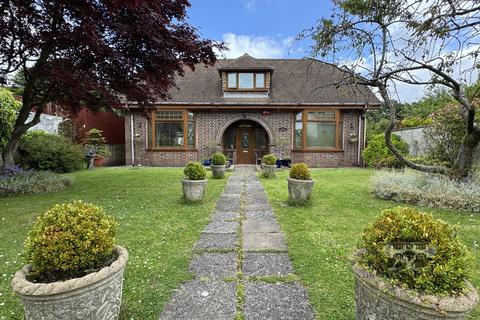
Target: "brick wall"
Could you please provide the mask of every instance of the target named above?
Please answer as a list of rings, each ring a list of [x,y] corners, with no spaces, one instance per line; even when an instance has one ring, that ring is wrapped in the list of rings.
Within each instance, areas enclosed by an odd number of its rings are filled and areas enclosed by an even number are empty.
[[[187,161],[198,161],[209,156],[207,146],[217,145],[221,147],[224,130],[231,124],[239,120],[250,120],[255,121],[265,128],[269,137],[270,152],[278,154],[279,150],[278,143],[284,142],[288,144],[288,148],[292,149],[293,139],[293,112],[285,110],[271,110],[270,115],[262,115],[260,110],[247,111],[225,110],[195,111],[196,123],[196,150],[188,151],[147,151],[147,117],[141,113],[133,113],[134,127],[135,163],[148,166],[184,166]],[[303,161],[313,167],[324,167],[353,166],[357,165],[358,142],[350,143],[350,137],[352,133],[363,139],[363,134],[358,135],[358,121],[361,111],[345,111],[344,116],[344,152],[292,152],[293,163]],[[131,134],[130,127],[131,115],[125,118],[126,164],[132,164],[131,149]],[[363,145],[363,141],[359,142]]]

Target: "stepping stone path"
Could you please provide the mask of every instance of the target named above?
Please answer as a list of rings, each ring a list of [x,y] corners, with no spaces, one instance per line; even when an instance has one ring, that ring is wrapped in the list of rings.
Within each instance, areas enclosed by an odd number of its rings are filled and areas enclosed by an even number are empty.
[[[195,246],[195,252],[190,267],[194,280],[184,283],[174,293],[161,315],[160,319],[216,320],[231,319],[260,320],[267,319],[301,320],[314,319],[315,315],[309,303],[305,289],[297,280],[289,258],[285,240],[262,186],[256,175],[255,166],[236,166],[233,175],[229,178],[223,194],[218,201],[210,222],[203,231],[200,239]]]

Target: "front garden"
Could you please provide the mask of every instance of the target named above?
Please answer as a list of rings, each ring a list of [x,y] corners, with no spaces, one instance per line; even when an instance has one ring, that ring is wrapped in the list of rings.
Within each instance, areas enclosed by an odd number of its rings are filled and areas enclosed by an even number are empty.
[[[180,282],[189,279],[188,266],[194,242],[198,239],[200,232],[206,224],[216,201],[227,179],[209,179],[203,202],[198,204],[187,203],[183,200],[180,180],[184,175],[181,169],[129,168],[112,168],[77,172],[68,174],[73,178],[72,186],[61,192],[5,198],[0,198],[0,222],[0,319],[23,319],[23,310],[19,300],[11,290],[10,282],[15,272],[26,263],[21,255],[24,240],[38,214],[43,212],[56,203],[68,202],[78,199],[100,205],[119,222],[118,237],[115,242],[127,248],[129,255],[125,276],[124,291],[121,314],[121,319],[156,319],[170,295]]]
[[[288,242],[289,252],[294,268],[309,292],[309,297],[319,319],[353,319],[355,314],[355,301],[354,280],[350,259],[360,241],[362,232],[366,226],[373,222],[381,210],[400,205],[396,202],[381,200],[374,197],[370,190],[370,181],[375,171],[364,169],[318,169],[310,171],[315,182],[311,198],[307,206],[288,206],[287,171],[278,171],[275,179],[261,179]],[[460,237],[475,258],[471,279],[476,288],[480,287],[480,215],[461,211],[416,207],[452,224],[458,224]],[[477,306],[468,319],[478,319],[480,315],[480,308]]]

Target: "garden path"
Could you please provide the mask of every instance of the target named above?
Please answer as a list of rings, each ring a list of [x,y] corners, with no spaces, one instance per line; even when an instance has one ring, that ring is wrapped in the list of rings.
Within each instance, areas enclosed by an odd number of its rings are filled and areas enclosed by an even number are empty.
[[[257,177],[254,166],[236,166],[226,185],[225,190],[217,202],[215,211],[210,222],[203,231],[200,239],[195,246],[195,253],[190,266],[194,279],[181,285],[174,293],[159,319],[217,320],[226,319],[244,319],[248,320],[267,319],[314,319],[315,315],[309,303],[306,292],[294,274],[283,235],[261,184]]]

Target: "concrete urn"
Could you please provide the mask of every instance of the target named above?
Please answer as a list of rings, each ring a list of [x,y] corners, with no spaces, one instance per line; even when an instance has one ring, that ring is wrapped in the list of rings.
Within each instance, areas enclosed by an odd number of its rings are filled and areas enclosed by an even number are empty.
[[[196,202],[198,201],[202,201],[204,197],[205,189],[207,182],[207,180],[195,180],[183,179],[182,181],[183,193],[185,200],[190,201]]]
[[[288,185],[289,201],[295,203],[302,203],[308,200],[312,191],[314,183],[314,180],[303,180],[288,178]]]
[[[97,271],[78,278],[50,283],[35,283],[27,280],[27,276],[33,266],[27,265],[16,273],[12,281],[12,289],[19,295],[24,307],[26,320],[62,320],[66,319],[73,320],[89,319],[94,320],[111,320],[118,319],[122,297],[123,273],[128,257],[127,249],[116,245],[114,249],[118,257],[112,264]]]
[[[276,165],[270,165],[262,164],[262,168],[263,174],[264,177],[269,178],[275,177],[275,175]]]
[[[213,177],[217,179],[221,179],[224,178],[225,175],[226,165],[213,165],[213,164],[211,165],[212,173]]]
[[[461,320],[465,318],[478,302],[479,297],[473,286],[467,282],[467,292],[458,296],[444,296],[424,295],[412,290],[402,288],[388,284],[379,277],[366,270],[357,264],[353,264],[353,269],[355,280],[356,302],[356,320],[363,320],[381,319],[402,320],[445,320],[450,319]]]

